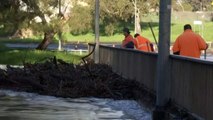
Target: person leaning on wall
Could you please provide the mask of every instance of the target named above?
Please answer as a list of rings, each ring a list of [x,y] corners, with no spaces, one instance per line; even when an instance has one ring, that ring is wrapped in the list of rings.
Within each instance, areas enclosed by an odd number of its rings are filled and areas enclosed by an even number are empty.
[[[192,31],[192,28],[190,24],[186,24],[185,26],[184,24],[184,31],[181,35],[180,34],[177,38],[173,46],[172,51],[173,49],[173,54],[178,55],[185,56],[189,57],[200,58],[201,52],[201,50],[205,50],[209,47],[208,46],[204,40],[201,36],[197,34]]]
[[[134,38],[133,42],[134,44],[136,49],[139,50],[147,52],[154,52],[153,44],[150,42],[151,41],[137,33],[134,35],[135,40]]]
[[[130,33],[129,29],[127,28],[123,28],[123,34],[125,38],[124,39],[122,42],[122,48],[132,48],[133,50],[134,47],[133,38],[131,34]]]

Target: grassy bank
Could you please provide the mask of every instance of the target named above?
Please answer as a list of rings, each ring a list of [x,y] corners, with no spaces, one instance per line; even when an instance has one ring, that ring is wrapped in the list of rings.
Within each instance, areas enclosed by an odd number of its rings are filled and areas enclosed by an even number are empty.
[[[0,52],[1,56],[0,60],[0,64],[20,65],[24,64],[22,63],[24,62],[31,63],[42,62],[50,58],[53,58],[55,55],[57,59],[61,59],[65,61],[66,62],[70,63],[74,63],[76,64],[80,62],[82,56],[80,55],[76,55],[69,52],[51,51],[42,51],[30,49],[13,49],[5,47],[3,44],[0,44]]]
[[[193,21],[189,22],[183,22],[185,23],[179,22],[173,22],[171,25],[171,42],[174,42],[178,35],[180,35],[183,31],[183,26],[188,23],[192,25],[193,30],[201,35],[202,35],[205,40],[210,42],[211,40],[213,43],[213,33],[212,35],[213,27],[213,22],[203,22],[203,27],[203,31],[200,30],[202,30],[202,26],[194,25],[193,26]],[[89,42],[94,42],[95,37],[94,34],[89,33],[91,34],[81,35],[75,36],[68,33],[64,34],[66,39],[70,42],[71,41]],[[100,36],[100,41],[103,42],[116,42],[121,43],[121,42],[124,38],[123,34],[121,33],[116,33],[115,35],[111,36]],[[153,42],[154,42],[154,38],[150,29],[148,25],[148,22],[141,23],[142,31],[141,35],[148,38]],[[151,23],[153,30],[158,41],[159,23]],[[130,28],[132,36],[134,33],[133,28]]]
[[[174,42],[178,35],[179,35],[183,32],[183,28],[184,24],[191,24],[194,31],[198,33],[203,36],[204,39],[209,42],[213,42],[213,33],[212,35],[213,27],[213,22],[205,21],[204,20],[202,26],[196,25],[193,24],[193,21],[185,21],[183,22],[179,20],[180,21],[175,21],[174,19],[171,25],[171,35],[170,33],[171,39],[171,43]],[[73,35],[69,33],[63,33],[63,37],[66,43],[67,42],[74,42],[74,43],[78,42],[82,42],[86,43],[93,42],[95,41],[95,37],[94,33],[89,33],[81,35]],[[115,33],[115,34],[111,36],[107,36],[102,33],[100,33],[100,42],[106,42],[110,43],[114,42],[117,43],[121,43],[124,38],[123,33],[122,35],[122,29],[120,30],[121,32],[119,33]],[[0,38],[0,41],[3,42],[20,42],[24,43],[27,42],[34,43],[38,43],[42,41],[42,37],[40,36],[37,37],[25,39],[16,39]],[[154,38],[152,34],[151,30],[148,24],[149,23],[149,19],[141,23],[141,28],[142,30],[141,35],[149,39],[153,42],[154,42]],[[156,22],[151,22],[151,23],[155,36],[157,39],[158,41],[159,31],[159,25],[158,21],[154,21]],[[133,34],[134,36],[134,24],[130,23],[132,24],[130,28],[132,36]],[[56,34],[53,42],[57,43],[58,42],[58,38]]]

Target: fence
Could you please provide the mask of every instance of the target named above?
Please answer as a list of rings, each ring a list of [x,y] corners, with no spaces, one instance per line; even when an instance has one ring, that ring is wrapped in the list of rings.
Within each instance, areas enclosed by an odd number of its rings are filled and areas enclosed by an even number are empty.
[[[210,62],[198,59],[189,58],[178,56],[170,55],[169,62],[171,63],[170,66],[171,71],[168,73],[171,77],[169,85],[170,85],[170,97],[172,101],[191,112],[207,120],[213,120],[213,104],[211,103],[213,100],[213,62]],[[155,91],[156,89],[155,85],[156,81],[157,53],[150,53],[134,50],[128,49],[116,48],[105,46],[100,45],[100,63],[107,64],[112,67],[112,70],[126,78],[133,79],[137,80],[150,90]],[[89,51],[94,46],[90,44],[89,47]]]
[[[172,56],[170,57],[171,63],[171,95],[170,95],[173,101],[178,104],[182,106],[191,112],[194,113],[207,120],[213,120],[213,103],[212,105],[213,97],[213,62],[206,61],[197,59],[193,59],[177,56]]]

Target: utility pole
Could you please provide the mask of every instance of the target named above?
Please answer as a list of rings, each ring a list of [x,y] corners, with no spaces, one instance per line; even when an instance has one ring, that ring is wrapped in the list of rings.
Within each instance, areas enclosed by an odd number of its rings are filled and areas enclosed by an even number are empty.
[[[153,112],[153,120],[166,120],[165,105],[169,102],[170,80],[170,65],[169,61],[170,49],[170,37],[171,29],[170,31],[171,13],[171,0],[160,0],[160,15],[159,34],[159,48],[157,64],[157,75],[156,79],[157,83],[156,88],[156,98],[157,96],[156,103],[156,108]]]
[[[99,63],[99,12],[100,14],[99,6],[100,8],[99,4],[99,0],[95,0],[95,44],[96,42],[95,48],[96,46],[95,51],[95,52],[94,56],[95,54],[94,58],[95,57],[94,61],[95,59],[95,63]]]

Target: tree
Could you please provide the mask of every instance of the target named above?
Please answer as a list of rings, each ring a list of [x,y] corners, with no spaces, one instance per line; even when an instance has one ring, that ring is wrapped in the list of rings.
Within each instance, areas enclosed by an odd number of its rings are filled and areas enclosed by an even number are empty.
[[[159,1],[157,0],[148,1],[146,0],[137,0],[137,3],[136,0],[115,0],[111,1],[105,0],[101,0],[101,17],[102,23],[106,25],[106,27],[114,25],[114,26],[118,25],[117,23],[125,23],[126,22],[127,24],[131,23],[136,19],[136,28],[137,28],[136,32],[140,33],[141,31],[140,24],[141,20],[140,19],[143,14],[150,12],[151,9],[157,10],[156,9],[159,5]],[[125,24],[123,26],[124,28]],[[112,28],[111,26],[110,28]],[[136,14],[136,17],[135,16]]]
[[[119,0],[110,1],[106,0],[100,0],[100,24],[102,33],[106,32],[104,33],[107,35],[113,35],[114,31],[116,31],[116,27],[120,25],[118,24],[122,22],[126,22],[130,21],[131,18],[132,20],[133,10],[131,1]],[[90,32],[94,32],[94,18],[95,12],[94,14],[95,8],[95,1],[93,0],[83,0],[80,2],[75,2],[77,3],[73,4],[72,13],[70,17],[69,23],[72,35],[73,34],[82,34]],[[128,11],[125,10],[128,9]]]
[[[61,24],[63,24],[66,19],[65,18],[63,14],[59,12],[60,13],[55,12],[58,10],[57,8],[59,4],[57,3],[60,1],[56,0],[47,0],[43,1],[38,1],[38,3],[33,5],[34,9],[35,7],[34,12],[38,13],[39,18],[40,16],[41,22],[43,24],[35,23],[34,21],[34,24],[40,25],[44,26],[40,28],[43,28],[44,36],[43,40],[42,41],[37,47],[36,49],[42,50],[46,49],[48,45],[52,42],[53,39],[55,34],[59,31],[60,31],[61,27],[60,29]]]
[[[193,8],[192,11],[202,11],[207,9],[207,7],[208,9],[210,5],[211,7],[211,0],[189,0],[185,1],[188,2],[192,7]]]
[[[69,18],[68,23],[70,27],[70,32],[75,35],[80,34],[85,34],[89,32],[92,32],[93,24],[94,18],[93,17],[94,3],[93,3],[89,1],[85,1],[81,2],[74,2],[73,4],[72,13],[71,13]]]
[[[23,7],[25,3],[18,0],[1,0],[0,3],[0,22],[1,26],[4,26],[1,29],[7,33],[7,35],[14,35],[16,33],[21,32],[18,30],[21,30],[23,28],[28,27],[29,23],[29,20],[35,17],[35,14],[30,14],[32,13],[28,12],[29,8],[22,8],[22,5]]]
[[[132,21],[134,13],[134,9],[133,5],[130,0],[117,0],[111,1],[105,0],[101,0],[100,3],[100,17],[101,23],[105,28],[105,33],[108,35],[112,35],[115,31],[116,26],[118,27],[120,26],[119,22],[120,23],[124,24]],[[118,30],[116,31],[120,31],[122,30]],[[125,24],[123,27],[126,26]]]
[[[105,35],[112,35],[116,32],[121,32],[121,29],[115,29],[121,27],[128,26],[133,23],[135,14],[134,11],[134,1],[136,0],[115,0],[111,1],[107,0],[100,0],[100,19],[101,33],[105,33]],[[94,18],[94,12],[95,10],[94,5],[95,1],[93,0],[80,0],[82,1],[73,3],[72,13],[70,17],[69,22],[70,29],[72,34],[83,34],[89,32],[93,29],[94,23],[93,24]],[[145,0],[137,0],[137,10],[138,16],[142,16],[142,14],[147,13],[148,13],[150,9],[152,9],[156,10],[156,9],[159,5],[158,0],[149,1]],[[140,17],[138,17],[138,27],[140,24]]]
[[[142,17],[144,14],[148,14],[152,12],[158,13],[159,4],[159,0],[154,0],[150,1],[144,0],[132,0],[132,2],[135,8],[135,33],[141,33],[141,25],[140,25]]]
[[[3,24],[4,28],[14,32],[23,28],[27,28],[32,29],[34,33],[39,34],[44,34],[41,36],[44,36],[43,40],[36,49],[46,49],[49,43],[51,43],[53,39],[55,34],[58,33],[60,41],[62,38],[62,34],[65,30],[69,31],[73,34],[84,34],[90,32],[94,32],[94,5],[94,0],[0,0],[0,10],[2,10],[0,14],[0,23]],[[102,34],[104,31],[106,35],[112,35],[116,32],[121,32],[120,27],[128,26],[133,23],[134,19],[134,7],[133,0],[115,0],[111,1],[107,0],[100,0],[100,23],[102,30]],[[140,16],[145,13],[149,12],[150,9],[156,9],[158,5],[158,0],[149,1],[145,0],[137,0],[137,5],[139,17]]]
[[[4,0],[0,1],[0,6],[2,11],[0,15],[1,15],[1,20],[0,22],[4,25],[4,29],[11,28],[9,29],[15,30],[19,30],[21,27],[26,28],[30,28],[34,30],[35,31],[42,31],[44,36],[43,40],[36,49],[40,49],[42,50],[47,48],[48,44],[52,42],[54,36],[60,29],[61,24],[64,24],[66,20],[62,13],[58,13],[58,7],[57,9],[59,0],[47,0],[43,1],[39,0]],[[68,0],[63,0],[66,1],[70,1]]]

